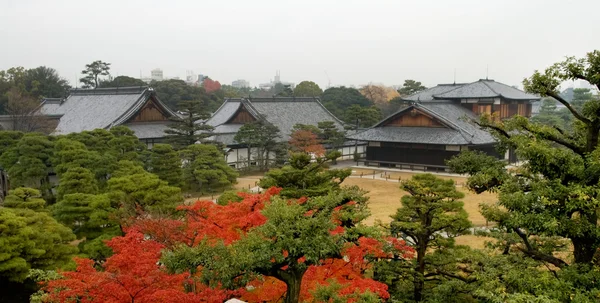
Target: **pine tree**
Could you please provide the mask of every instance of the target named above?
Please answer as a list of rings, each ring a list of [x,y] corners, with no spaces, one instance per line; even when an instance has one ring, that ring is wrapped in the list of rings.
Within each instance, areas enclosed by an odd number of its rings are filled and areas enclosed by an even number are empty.
[[[183,176],[182,167],[182,162],[177,152],[173,149],[171,145],[165,144],[155,144],[150,151],[150,157],[148,163],[148,171],[157,175],[162,180],[167,181],[169,185],[178,187],[182,186],[182,180]]]
[[[165,132],[167,141],[173,145],[176,149],[180,149],[196,143],[211,136],[212,134],[213,127],[204,123],[210,116],[203,101],[197,100],[188,100],[179,102],[178,106],[181,116],[179,117],[172,118],[173,122]]]

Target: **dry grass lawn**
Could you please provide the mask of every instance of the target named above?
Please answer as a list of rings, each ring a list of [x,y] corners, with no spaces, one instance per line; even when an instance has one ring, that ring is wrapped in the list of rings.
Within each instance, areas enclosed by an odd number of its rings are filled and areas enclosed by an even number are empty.
[[[399,189],[399,183],[380,180],[375,180],[367,178],[347,178],[342,185],[356,185],[365,190],[369,191],[368,196],[370,197],[369,204],[372,215],[364,221],[370,226],[379,220],[383,223],[389,223],[391,220],[390,216],[394,214],[401,205],[400,198],[407,193]],[[465,209],[469,215],[469,218],[475,226],[486,226],[486,221],[479,211],[479,203],[491,203],[496,201],[496,194],[486,193],[478,195],[463,188],[458,189],[466,195],[463,200]]]

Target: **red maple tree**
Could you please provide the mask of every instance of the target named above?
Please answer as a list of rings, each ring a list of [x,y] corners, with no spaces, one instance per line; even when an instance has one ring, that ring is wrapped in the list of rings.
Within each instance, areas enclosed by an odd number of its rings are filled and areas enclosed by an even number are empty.
[[[227,290],[211,288],[188,274],[168,274],[160,267],[159,260],[162,249],[182,244],[193,247],[204,241],[222,241],[226,244],[231,244],[239,240],[251,229],[266,223],[266,218],[261,212],[272,197],[281,191],[277,188],[271,188],[261,194],[240,193],[243,201],[222,206],[210,201],[198,201],[192,205],[178,207],[186,215],[181,219],[171,219],[142,217],[129,227],[125,236],[114,238],[106,243],[115,251],[113,256],[107,259],[100,271],[94,269],[92,260],[78,259],[77,271],[63,273],[64,279],[49,282],[45,288],[51,302],[65,302],[76,298],[81,302],[221,302],[235,296],[249,302],[278,302],[285,296],[286,284],[272,277],[260,277],[241,289]],[[354,243],[347,243],[342,252],[343,258],[325,259],[318,265],[309,267],[302,281],[300,296],[302,300],[312,301],[314,291],[334,281],[341,286],[337,293],[342,296],[369,291],[384,299],[389,298],[386,285],[367,277],[365,273],[372,269],[371,259],[391,257],[391,250],[406,258],[410,257],[412,250],[402,241],[395,239],[376,240],[371,238],[361,237]],[[339,226],[331,231],[332,235],[344,232],[341,221],[334,216],[331,220]],[[354,202],[350,201],[335,209],[339,212],[355,206]],[[191,285],[195,291],[186,293],[186,287]],[[307,199],[303,198],[296,201],[301,203]]]
[[[70,272],[62,272],[64,279],[50,281],[44,288],[48,294],[47,302],[104,302],[111,303],[140,302],[222,302],[232,295],[229,291],[205,288],[195,293],[185,292],[183,285],[188,278],[186,274],[167,274],[159,263],[159,257],[164,246],[154,241],[144,239],[144,235],[134,230],[129,230],[124,237],[116,237],[106,242],[113,249],[114,255],[108,258],[100,271],[95,269],[92,260],[80,258],[76,259],[77,267],[76,271]]]
[[[204,88],[207,93],[211,93],[219,90],[220,88],[221,90],[221,84],[217,81],[213,80],[209,78],[205,78],[202,84]]]
[[[314,154],[315,156],[320,157],[325,154],[325,149],[322,144],[320,144],[319,140],[316,134],[308,130],[301,130],[294,131],[290,136],[289,144],[294,151],[302,152],[310,154]]]

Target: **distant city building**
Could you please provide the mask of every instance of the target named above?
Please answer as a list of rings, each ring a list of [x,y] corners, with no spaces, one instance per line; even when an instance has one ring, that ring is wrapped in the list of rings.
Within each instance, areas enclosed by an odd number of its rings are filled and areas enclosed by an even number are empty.
[[[295,84],[290,82],[282,82],[280,78],[280,71],[276,71],[276,76],[275,74],[274,80],[268,83],[259,84],[259,88],[266,90],[268,90],[274,88],[276,84],[280,83],[281,84],[285,86],[289,86],[292,90],[295,86]]]
[[[241,79],[239,79],[232,82],[232,86],[236,88],[241,88],[250,87],[249,82],[245,80]]]
[[[162,70],[157,68],[158,69],[155,69],[151,70],[151,80],[158,81],[162,81],[163,79],[163,72]]]

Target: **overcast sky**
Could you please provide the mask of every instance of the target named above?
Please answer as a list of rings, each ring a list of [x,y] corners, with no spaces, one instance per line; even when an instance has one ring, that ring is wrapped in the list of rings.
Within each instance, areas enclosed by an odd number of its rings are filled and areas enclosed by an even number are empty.
[[[161,68],[167,77],[185,77],[187,69],[206,75],[226,85],[237,79],[246,79],[254,86],[272,79],[276,70],[280,70],[282,81],[298,82],[311,79],[323,87],[328,83],[327,73],[332,85],[360,85],[372,82],[393,85],[401,84],[405,79],[415,79],[429,86],[453,81],[455,69],[457,82],[467,82],[486,77],[486,69],[490,78],[511,85],[518,85],[536,69],[541,69],[568,56],[583,56],[586,52],[600,48],[598,15],[600,4],[599,0],[561,1],[550,0],[454,1],[400,1],[306,0],[300,1],[268,0],[146,0],[142,1],[124,0],[0,0],[0,71],[17,65],[29,68],[44,65],[57,69],[62,76],[73,82],[85,64],[98,59],[112,63],[112,75],[148,76],[152,68]]]

